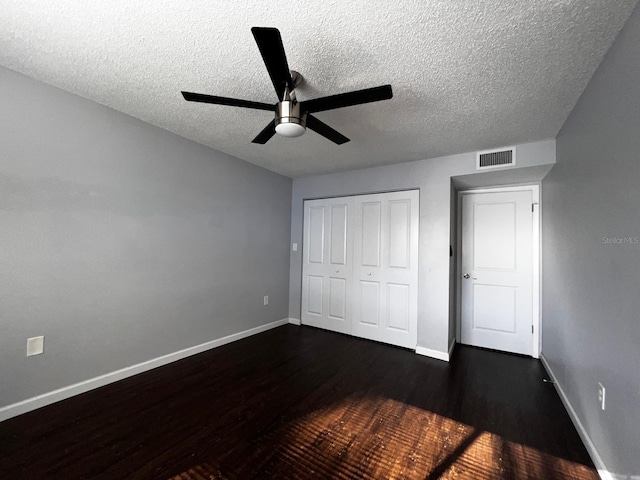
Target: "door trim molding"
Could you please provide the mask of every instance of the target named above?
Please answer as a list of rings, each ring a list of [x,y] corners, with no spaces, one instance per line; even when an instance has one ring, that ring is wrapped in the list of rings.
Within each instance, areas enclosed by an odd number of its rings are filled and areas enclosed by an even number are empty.
[[[533,199],[533,226],[532,230],[533,242],[533,276],[532,283],[533,287],[532,296],[532,320],[534,332],[532,336],[532,357],[538,359],[542,350],[541,337],[541,234],[540,226],[541,212],[541,200],[540,183],[500,187],[479,188],[462,190],[457,192],[456,224],[456,266],[455,270],[456,278],[456,342],[461,343],[461,306],[462,242],[462,197],[467,194],[531,191]]]

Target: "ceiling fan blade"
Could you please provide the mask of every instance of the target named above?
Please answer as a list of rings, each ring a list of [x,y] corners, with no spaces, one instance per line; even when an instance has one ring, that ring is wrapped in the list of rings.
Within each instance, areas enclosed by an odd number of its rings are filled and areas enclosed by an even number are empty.
[[[293,90],[293,83],[280,33],[277,28],[263,27],[254,27],[251,29],[272,82],[274,86],[279,99],[283,100],[285,84],[291,90]]]
[[[311,113],[367,103],[390,99],[393,95],[391,85],[383,85],[385,86],[376,87],[319,98],[301,102],[304,111]]]
[[[310,129],[330,140],[338,145],[341,145],[345,143],[350,141],[350,139],[346,137],[324,123],[319,120],[315,117],[311,115],[307,115],[306,126]]]
[[[271,111],[275,111],[275,105],[265,103],[225,97],[202,94],[182,91],[182,94],[185,100],[193,102],[207,103],[214,104],[248,108]]]
[[[252,143],[264,144],[275,135],[276,131],[275,130],[275,118],[252,140]]]

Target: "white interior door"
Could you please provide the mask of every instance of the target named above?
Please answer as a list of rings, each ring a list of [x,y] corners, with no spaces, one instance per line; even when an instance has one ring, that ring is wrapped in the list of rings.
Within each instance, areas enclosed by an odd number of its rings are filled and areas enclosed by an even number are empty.
[[[381,194],[357,196],[354,200],[354,253],[353,274],[354,278],[353,325],[353,334],[357,336],[414,349],[417,343],[418,238],[419,206],[419,191],[407,191]]]
[[[467,344],[528,355],[533,355],[533,297],[534,249],[533,234],[534,230],[533,195],[532,190],[477,193],[463,193],[462,201],[461,314],[461,342]]]
[[[350,303],[352,284],[352,231],[350,218],[353,202],[352,197],[305,201],[304,213],[302,305],[301,319],[303,324],[345,333],[351,333],[351,307]]]
[[[417,343],[418,234],[419,210],[419,191],[389,193],[305,201],[304,212],[302,303],[301,319],[303,324],[327,329],[414,349]]]

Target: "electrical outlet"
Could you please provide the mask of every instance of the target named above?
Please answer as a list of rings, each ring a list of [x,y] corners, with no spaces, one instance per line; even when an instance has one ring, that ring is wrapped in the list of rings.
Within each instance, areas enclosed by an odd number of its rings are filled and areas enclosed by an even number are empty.
[[[598,387],[599,385],[598,392],[598,398],[601,408],[601,410],[605,411],[605,406],[606,390],[604,386],[600,383],[598,381]]]
[[[27,343],[27,356],[30,356],[42,354],[44,350],[44,336],[28,338]]]
[[[264,306],[268,305],[269,303],[269,296],[267,295],[265,295],[263,301]]]

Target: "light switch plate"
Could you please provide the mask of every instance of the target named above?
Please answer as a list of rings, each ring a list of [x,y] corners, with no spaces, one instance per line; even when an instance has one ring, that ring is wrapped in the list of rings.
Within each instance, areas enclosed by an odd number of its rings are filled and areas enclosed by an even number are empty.
[[[298,249],[298,245],[297,243],[293,243],[293,247],[292,248],[295,253]]]
[[[28,338],[27,343],[27,356],[31,356],[35,355],[42,354],[44,350],[44,336],[39,336],[37,337]]]
[[[270,296],[266,295],[263,300],[263,305],[265,305],[265,306],[269,304],[269,297]]]

